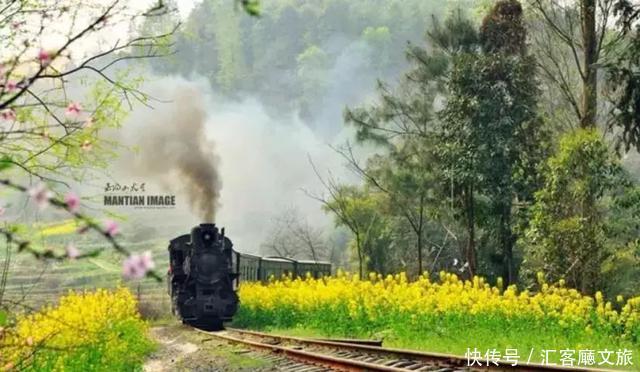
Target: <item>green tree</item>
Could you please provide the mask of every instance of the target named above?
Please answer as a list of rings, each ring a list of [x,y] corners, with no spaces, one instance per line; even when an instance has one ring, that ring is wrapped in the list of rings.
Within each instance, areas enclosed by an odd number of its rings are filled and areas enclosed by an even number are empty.
[[[329,59],[326,53],[320,48],[314,45],[311,45],[296,57],[297,65],[297,75],[300,81],[302,88],[301,104],[304,110],[311,106],[324,95],[328,84],[327,78],[328,76]]]
[[[334,214],[336,225],[348,228],[354,236],[351,245],[356,254],[359,276],[364,279],[365,269],[382,272],[385,264],[384,251],[388,246],[389,240],[385,232],[385,214],[379,213],[381,202],[380,198],[374,194],[369,194],[365,190],[355,186],[337,185],[331,181],[326,187],[330,195],[328,199],[313,196],[322,203],[325,210]]]
[[[428,35],[435,48],[432,52],[411,44],[406,52],[412,67],[396,90],[385,84],[379,83],[379,101],[372,105],[345,110],[345,122],[356,127],[356,139],[359,143],[370,142],[385,150],[382,155],[372,157],[365,166],[360,166],[349,151],[346,157],[368,185],[386,194],[393,205],[387,211],[404,222],[406,229],[398,226],[400,231],[408,231],[412,233],[418,273],[423,271],[425,246],[427,241],[433,246],[435,236],[426,237],[427,232],[440,216],[449,214],[441,211],[449,207],[443,202],[449,195],[448,178],[443,177],[445,171],[438,157],[440,125],[436,111],[442,95],[446,93],[449,68],[452,56],[477,47],[477,35],[472,24],[462,16],[461,12],[456,12],[446,20],[443,27],[436,23]],[[442,248],[431,259],[432,269],[440,256]],[[439,235],[448,236],[451,232],[442,226],[444,232]]]
[[[72,245],[62,249],[45,245],[44,239],[35,239],[43,225],[29,226],[23,222],[32,218],[33,209],[23,207],[18,213],[4,212],[5,205],[1,206],[6,221],[0,229],[0,234],[6,238],[6,255],[1,282],[5,282],[10,263],[11,251],[27,253],[38,259],[52,259],[83,258],[96,256],[109,246],[120,254],[129,255],[129,251],[114,238],[118,228],[114,221],[102,223],[92,217],[90,213],[79,209],[83,201],[70,190],[70,183],[87,181],[114,158],[118,144],[104,135],[105,131],[119,127],[134,101],[145,105],[148,96],[138,88],[142,80],[132,74],[132,68],[116,68],[129,61],[163,56],[170,52],[170,45],[167,41],[174,28],[170,26],[166,33],[157,33],[152,29],[130,34],[126,39],[97,43],[110,33],[128,28],[136,20],[165,16],[169,11],[160,0],[144,11],[114,1],[99,4],[82,1],[28,2],[21,1],[5,3],[0,10],[0,32],[3,36],[4,49],[0,59],[0,119],[3,123],[0,138],[0,185],[14,192],[27,194],[34,206],[41,210],[50,207],[63,211],[86,231],[91,229],[107,240],[108,245],[89,251],[80,251]],[[156,272],[150,271],[148,275],[160,280]],[[46,44],[52,38],[57,39],[56,44]]]
[[[429,220],[434,218],[437,213],[435,206],[438,204],[435,189],[439,183],[435,180],[436,174],[433,153],[422,148],[418,148],[422,144],[420,140],[406,140],[392,146],[389,143],[388,152],[384,155],[375,155],[370,157],[364,167],[360,165],[353,154],[352,149],[349,145],[339,151],[348,161],[350,166],[363,180],[367,186],[385,195],[386,207],[380,208],[379,213],[383,213],[394,222],[395,227],[390,230],[402,230],[401,222],[408,227],[408,231],[413,237],[408,243],[414,246],[411,250],[416,253],[416,274],[419,275],[424,271],[426,236]],[[349,111],[348,120],[358,120],[353,112]],[[402,250],[400,244],[396,244],[395,248]]]
[[[640,27],[637,23],[637,19],[640,15],[640,5],[634,5],[628,1],[618,1],[618,10],[621,15],[622,39],[615,55],[605,65],[607,86],[612,93],[609,97],[612,108],[612,114],[615,121],[622,129],[622,139],[628,149],[632,146],[640,150],[640,75],[639,71],[640,67]]]
[[[535,61],[527,52],[525,43],[526,33],[523,23],[520,2],[513,0],[498,1],[484,20],[479,35],[481,49],[459,54],[453,57],[453,66],[448,83],[450,94],[442,114],[443,124],[440,143],[442,159],[459,195],[461,206],[467,225],[469,239],[466,256],[473,273],[477,265],[474,238],[474,225],[484,218],[484,228],[492,235],[502,257],[503,277],[510,284],[517,279],[513,252],[516,239],[514,232],[514,200],[526,201],[531,198],[531,186],[521,184],[532,180],[518,177],[526,167],[529,172],[540,159],[536,159],[536,155],[541,155],[542,124],[537,115],[537,83],[535,77]],[[487,197],[486,216],[478,215],[476,209],[476,194]]]
[[[353,88],[368,83],[369,71],[373,70],[383,79],[394,77],[404,69],[404,50],[407,41],[421,38],[432,16],[443,14],[450,4],[468,6],[472,1],[377,0],[358,2],[346,0],[285,0],[259,1],[260,17],[248,17],[239,6],[230,6],[234,3],[244,6],[258,4],[256,0],[205,0],[197,3],[174,38],[175,46],[179,52],[174,58],[154,61],[153,69],[165,73],[169,72],[190,76],[194,73],[207,78],[216,91],[232,97],[247,93],[256,97],[275,113],[280,114],[284,111],[300,111],[304,118],[316,119],[327,111],[327,102],[317,98],[307,99],[309,86],[304,87],[307,74],[299,74],[298,57],[314,46],[322,50],[328,62],[319,73],[328,77],[324,84],[333,86],[336,82],[328,79],[346,69],[356,69],[364,76],[356,78],[358,84],[348,84],[344,89],[353,89],[353,98],[358,99],[368,92]],[[375,50],[375,58],[361,55],[363,43]]]
[[[436,215],[435,207],[441,185],[438,176],[434,149],[436,122],[435,105],[444,85],[442,81],[445,77],[448,61],[444,48],[430,56],[422,47],[410,46],[407,54],[414,67],[405,77],[397,90],[393,90],[385,83],[379,83],[379,101],[370,106],[364,106],[345,110],[345,124],[356,127],[356,139],[358,143],[372,143],[384,149],[384,154],[371,157],[365,166],[361,166],[354,157],[350,146],[342,153],[349,162],[350,166],[362,177],[366,184],[380,192],[386,194],[391,204],[389,213],[398,217],[408,226],[414,237],[415,249],[418,275],[424,270],[424,258],[425,236],[429,219]],[[459,30],[463,29],[454,21],[448,21],[444,27]],[[447,46],[455,50],[458,40],[447,40]]]
[[[383,71],[389,67],[391,59],[390,52],[392,37],[389,28],[385,26],[380,27],[368,27],[363,30],[362,37],[367,44],[376,51],[375,53],[380,57],[371,61],[375,69],[378,73]]]
[[[532,219],[526,234],[527,241],[526,264],[531,272],[542,271],[552,280],[566,279],[569,284],[587,293],[594,293],[600,284],[602,264],[613,255],[606,243],[606,195],[622,181],[622,170],[618,158],[610,150],[595,130],[580,129],[574,132],[566,134],[560,141],[558,152],[548,160],[545,172],[545,186],[535,194],[536,202],[532,209]]]
[[[533,0],[531,4],[534,11],[533,28],[535,32],[534,44],[538,53],[544,81],[551,91],[555,90],[578,121],[581,128],[595,127],[608,117],[607,124],[611,126],[621,125],[625,130],[625,141],[636,145],[637,137],[631,129],[635,124],[618,115],[617,111],[610,111],[611,107],[603,104],[602,96],[609,96],[608,90],[612,89],[618,93],[623,80],[628,80],[620,75],[629,63],[637,65],[638,61],[629,50],[633,27],[640,16],[640,5],[628,0],[580,0],[560,2],[551,0]],[[603,70],[613,76],[608,87],[598,82],[598,72]],[[624,103],[624,94],[612,98],[615,102]]]
[[[225,2],[219,2],[215,1],[213,8],[213,30],[217,48],[217,65],[218,67],[215,79],[217,84],[224,92],[230,92],[247,78],[247,68],[244,56],[242,34],[240,26],[241,14],[231,13],[227,9],[229,5]]]
[[[640,233],[640,188],[631,181],[629,176],[625,175],[626,180],[621,180],[609,198],[607,213],[605,217],[606,225],[606,250],[612,252],[602,265],[601,270],[601,290],[611,298],[620,294],[629,297],[637,294],[637,283],[640,283],[640,241],[638,237]]]

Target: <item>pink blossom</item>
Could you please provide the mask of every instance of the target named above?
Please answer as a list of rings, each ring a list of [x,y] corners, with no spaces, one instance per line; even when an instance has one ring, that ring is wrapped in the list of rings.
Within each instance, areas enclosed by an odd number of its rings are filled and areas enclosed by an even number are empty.
[[[65,197],[64,200],[69,210],[73,213],[77,211],[80,205],[80,199],[78,195],[73,192],[69,192]]]
[[[5,207],[1,207],[0,205],[0,216],[3,216],[6,211],[6,208]]]
[[[16,114],[14,110],[10,108],[8,109],[3,110],[0,112],[0,116],[3,120],[8,121],[15,121],[16,119]]]
[[[28,189],[28,193],[30,197],[34,199],[39,209],[42,210],[49,206],[50,200],[53,196],[53,194],[47,187],[44,183],[40,183]]]
[[[16,91],[18,87],[18,85],[16,82],[12,81],[8,81],[6,84],[6,91],[10,93],[12,93]]]
[[[40,65],[46,66],[50,63],[52,58],[50,53],[43,49],[40,49],[37,56],[38,61],[42,64]]]
[[[69,243],[66,247],[66,254],[69,259],[73,259],[77,258],[80,254],[80,252],[77,248],[73,243]]]
[[[81,105],[79,103],[75,102],[70,102],[65,111],[65,116],[74,118],[76,117],[81,113],[82,109]]]
[[[105,233],[110,236],[113,236],[119,233],[119,227],[118,225],[115,221],[111,220],[107,220],[106,222],[105,220]]]
[[[90,141],[86,140],[80,146],[82,150],[86,151],[90,151],[92,147],[92,145]]]
[[[137,263],[138,260],[136,256],[131,256],[123,262],[123,276],[127,279],[140,279],[144,277],[146,273],[142,271]]]
[[[151,251],[145,251],[141,256],[140,261],[141,265],[147,269],[147,271],[155,268],[155,264],[152,257]]]
[[[128,257],[123,263],[123,276],[127,279],[141,279],[146,275],[148,271],[152,270],[155,266],[150,251],[147,251],[141,254],[133,254]]]

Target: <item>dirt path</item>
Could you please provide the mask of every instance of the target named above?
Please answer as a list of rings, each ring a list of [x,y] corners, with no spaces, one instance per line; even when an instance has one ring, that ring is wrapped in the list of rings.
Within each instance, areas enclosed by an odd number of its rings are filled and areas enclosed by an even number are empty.
[[[216,340],[205,334],[198,333],[187,327],[177,324],[172,325],[153,327],[150,334],[158,344],[157,350],[152,354],[143,367],[144,372],[193,371],[238,371],[242,372],[257,371],[276,371],[280,370],[277,366],[244,349]]]
[[[158,343],[158,349],[144,365],[144,372],[159,372],[171,370],[171,366],[175,366],[187,355],[198,351],[198,347],[194,343],[182,341],[179,333],[173,332],[172,327],[156,327],[151,329],[151,335]]]

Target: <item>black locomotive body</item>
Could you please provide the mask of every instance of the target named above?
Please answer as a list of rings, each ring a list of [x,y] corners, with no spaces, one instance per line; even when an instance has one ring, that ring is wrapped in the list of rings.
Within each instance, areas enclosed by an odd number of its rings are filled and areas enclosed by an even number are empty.
[[[267,281],[271,277],[279,278],[285,275],[296,277],[309,275],[316,278],[331,275],[331,264],[326,262],[304,261],[278,257],[262,257],[235,252],[231,240],[224,235],[224,229],[218,230],[214,224],[201,224],[192,229],[191,233],[183,235],[171,240],[168,248],[170,256],[170,265],[168,273],[168,289],[172,304],[172,312],[185,323],[212,330],[221,329],[224,321],[230,320],[238,309],[239,301],[236,292],[240,280],[255,281]]]
[[[234,270],[234,257],[231,240],[224,236],[224,228],[220,232],[214,224],[202,224],[193,228],[190,234],[180,236],[172,240],[169,245],[170,265],[168,282],[172,303],[172,311],[186,323],[205,328],[218,329],[222,327],[222,322],[231,319],[237,310],[238,304],[238,298],[235,291],[238,283],[238,274]]]

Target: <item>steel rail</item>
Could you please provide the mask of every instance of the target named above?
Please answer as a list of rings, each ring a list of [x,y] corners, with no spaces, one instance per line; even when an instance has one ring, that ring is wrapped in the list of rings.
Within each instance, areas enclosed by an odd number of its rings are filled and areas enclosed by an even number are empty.
[[[382,355],[400,360],[406,360],[426,363],[440,365],[444,367],[452,367],[465,368],[473,370],[494,371],[555,371],[578,372],[611,372],[616,370],[599,369],[580,367],[571,367],[552,365],[546,365],[534,363],[525,363],[514,366],[510,364],[504,364],[478,367],[476,366],[470,367],[469,362],[466,358],[451,354],[436,353],[376,346],[314,339],[280,335],[234,328],[227,328],[227,331],[242,334],[287,341],[310,346],[318,346],[335,349],[347,350],[377,355]],[[407,372],[410,369],[402,369]]]
[[[322,341],[335,342],[340,343],[355,344],[375,346],[377,346],[381,347],[382,345],[382,340],[374,339],[360,339],[338,338],[317,338],[317,340]]]
[[[279,353],[290,359],[309,364],[330,368],[335,370],[352,372],[371,371],[396,372],[408,372],[412,370],[401,368],[397,368],[345,358],[305,351],[293,348],[263,343],[234,337],[226,335],[221,332],[211,332],[200,330],[198,331],[230,342],[252,346],[256,348]]]
[[[347,340],[323,340],[280,335],[254,331],[231,328],[227,328],[226,332],[210,332],[199,330],[198,331],[235,343],[244,344],[265,350],[283,354],[288,358],[307,363],[345,371],[403,371],[422,370],[423,367],[415,368],[404,368],[420,363],[444,369],[449,368],[458,370],[489,371],[551,371],[584,372],[590,371],[609,372],[614,370],[597,369],[528,363],[515,365],[500,363],[496,365],[469,366],[469,362],[466,358],[451,354],[435,353],[393,348],[387,348],[359,343],[352,343]],[[279,343],[285,341],[295,344],[327,349],[355,352],[389,358],[397,361],[389,365],[379,364],[357,360],[350,358],[302,350],[298,347],[290,347],[230,336],[228,333],[234,333],[243,336],[251,336],[263,339],[275,340]]]

